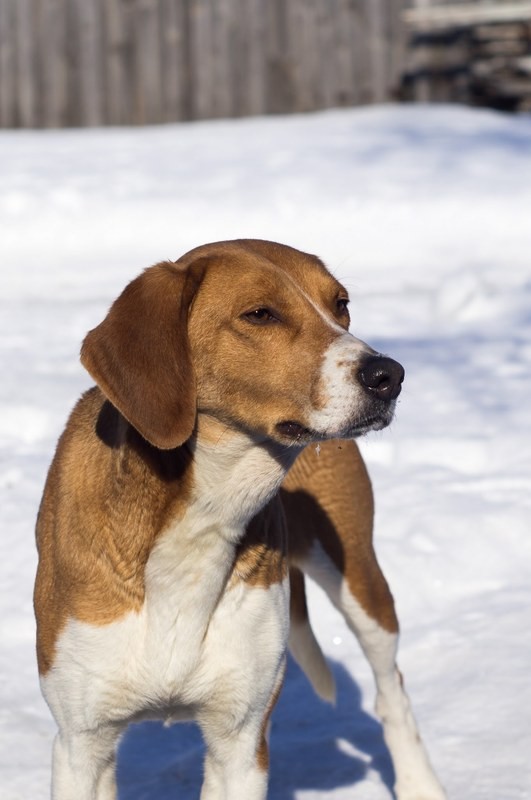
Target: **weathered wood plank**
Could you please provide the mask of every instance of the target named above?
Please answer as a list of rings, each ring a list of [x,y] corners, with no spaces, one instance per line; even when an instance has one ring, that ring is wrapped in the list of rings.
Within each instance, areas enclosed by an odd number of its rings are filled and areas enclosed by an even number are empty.
[[[136,112],[138,116],[135,121],[141,124],[152,124],[161,120],[162,116],[161,67],[159,33],[159,13],[158,0],[136,0],[135,9],[136,84]]]
[[[67,36],[67,0],[40,0],[40,9],[37,32],[38,40],[37,55],[38,53],[39,90],[40,100],[38,108],[38,124],[44,127],[63,127],[68,124],[68,83],[67,79],[68,69]]]
[[[130,123],[133,98],[132,86],[134,73],[132,58],[132,43],[131,4],[126,0],[105,0],[102,8],[104,36],[103,43],[104,54],[105,114],[106,124],[119,125]]]
[[[323,105],[323,68],[321,55],[320,30],[322,0],[307,0],[307,2],[294,3],[290,23],[292,30],[291,39],[293,43],[292,56],[293,60],[294,90],[296,101],[296,109],[302,111],[311,111]],[[326,52],[325,59],[330,56]]]
[[[294,104],[293,68],[288,55],[289,40],[287,4],[283,0],[269,0],[266,7],[265,24],[266,58],[266,113],[289,113]]]
[[[352,0],[351,9],[353,20],[353,56],[356,86],[357,101],[361,104],[371,103],[373,98],[371,48],[369,30],[369,22],[367,4],[371,0]]]
[[[338,11],[335,21],[336,32],[335,36],[336,40],[336,71],[334,76],[335,94],[334,104],[340,106],[351,106],[357,101],[357,93],[355,83],[355,67],[352,43],[353,36],[352,23],[352,16],[350,12],[350,0],[338,0]]]
[[[238,74],[233,72],[233,61],[237,61],[238,53],[234,51],[238,46],[236,39],[233,35],[237,22],[234,11],[238,9],[238,4],[231,0],[211,0],[210,16],[211,20],[210,37],[211,44],[210,65],[211,73],[209,77],[210,82],[211,112],[209,116],[220,118],[235,116],[235,83],[238,78]]]
[[[31,0],[17,0],[16,7],[16,28],[15,32],[16,52],[15,62],[17,107],[16,108],[16,123],[22,127],[34,127],[36,123],[36,89],[35,85],[36,67],[34,60],[34,50],[33,46],[34,34],[34,17],[35,7]]]
[[[75,60],[77,64],[73,89],[74,96],[79,95],[79,124],[86,126],[97,126],[104,123],[104,103],[102,57],[102,16],[100,3],[105,0],[72,0],[72,25],[77,34],[77,45],[78,49]]]
[[[17,0],[0,0],[0,126],[9,128],[15,126],[17,122],[17,112],[16,83],[14,79],[16,74],[16,54],[15,50],[16,38],[16,11],[15,7]]]
[[[400,88],[405,65],[407,61],[407,48],[408,40],[406,28],[403,22],[403,13],[409,0],[395,0],[388,3],[389,15],[389,91],[391,99],[396,99],[400,94]]]
[[[336,93],[336,73],[337,69],[336,62],[337,57],[336,22],[338,11],[338,0],[330,0],[330,4],[319,0],[318,7],[318,52],[324,57],[320,58],[319,73],[320,80],[319,93],[323,107],[330,107],[337,104]]]
[[[232,53],[232,73],[235,77],[236,85],[236,115],[241,116],[248,115],[265,114],[267,109],[267,74],[266,9],[263,0],[238,0],[237,9],[239,25],[235,33],[237,44]]]
[[[376,103],[384,102],[387,96],[387,73],[386,64],[387,54],[385,29],[386,25],[384,0],[367,0],[367,11],[371,82],[371,102]]]
[[[209,117],[212,112],[212,66],[211,5],[210,0],[189,0],[190,75],[190,115],[192,119],[204,119]]]
[[[189,82],[189,46],[187,1],[183,0],[160,0],[161,26],[161,86],[163,110],[163,121],[173,121],[189,119],[190,115],[190,102],[188,90]]]
[[[404,14],[404,21],[413,28],[427,30],[455,25],[473,25],[486,22],[497,23],[531,20],[531,2],[523,2],[511,3],[507,2],[487,5],[475,3],[435,6],[423,6],[418,8],[406,10]]]

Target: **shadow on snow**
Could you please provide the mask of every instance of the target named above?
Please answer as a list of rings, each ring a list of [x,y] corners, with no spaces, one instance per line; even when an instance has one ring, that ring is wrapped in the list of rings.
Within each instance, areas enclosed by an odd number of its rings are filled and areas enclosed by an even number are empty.
[[[361,693],[357,684],[341,664],[332,663],[337,686],[337,703],[335,709],[317,698],[300,670],[290,658],[283,691],[273,716],[270,742],[271,766],[268,800],[293,800],[299,790],[329,791],[352,785],[365,779],[369,770],[377,774],[390,791],[394,780],[392,765],[384,743],[380,724],[361,708]],[[144,722],[130,727],[124,737],[118,753],[119,800],[197,800],[201,783],[204,749],[199,729],[194,724],[177,724],[167,728],[157,722]]]

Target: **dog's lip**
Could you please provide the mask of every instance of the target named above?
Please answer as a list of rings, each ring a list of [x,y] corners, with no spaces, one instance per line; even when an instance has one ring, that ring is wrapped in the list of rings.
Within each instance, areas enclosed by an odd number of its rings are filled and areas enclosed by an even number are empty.
[[[353,421],[344,429],[340,431],[315,431],[294,420],[288,420],[277,423],[275,427],[277,435],[294,443],[304,445],[314,441],[322,441],[332,438],[356,438],[372,431],[382,430],[390,424],[393,418],[393,410],[387,408],[381,412],[363,416]]]
[[[276,423],[276,432],[284,438],[288,438],[295,442],[300,441],[302,442],[320,436],[315,432],[293,420],[287,420]]]
[[[349,429],[349,436],[360,436],[372,431],[380,430],[387,426],[389,422],[381,418],[371,418],[358,423]]]
[[[384,412],[360,418],[349,427],[347,438],[361,436],[372,431],[377,431],[386,428],[391,422],[393,418],[393,411],[389,409]]]

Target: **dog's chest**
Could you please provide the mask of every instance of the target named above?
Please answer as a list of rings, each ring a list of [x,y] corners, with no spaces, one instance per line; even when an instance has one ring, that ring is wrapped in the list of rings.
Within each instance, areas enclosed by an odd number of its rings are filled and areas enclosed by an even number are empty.
[[[162,535],[149,557],[145,575],[146,600],[139,612],[131,612],[112,623],[101,627],[71,619],[60,637],[56,669],[47,679],[47,697],[53,706],[55,675],[60,678],[59,692],[91,700],[78,705],[79,724],[93,725],[96,719],[85,716],[101,713],[122,720],[154,716],[190,718],[207,697],[209,703],[223,702],[230,683],[237,683],[242,700],[253,692],[263,668],[261,653],[284,652],[288,632],[288,590],[286,581],[258,588],[231,579],[235,556],[235,543],[244,531],[221,529],[210,519],[190,526],[186,519]]]
[[[98,726],[100,718],[125,722],[147,716],[190,718],[207,705],[230,713],[226,698],[237,698],[245,710],[267,673],[276,674],[286,649],[288,632],[288,582],[281,570],[263,571],[267,579],[260,582],[243,579],[236,568],[238,547],[244,538],[247,523],[275,491],[283,474],[278,464],[268,454],[251,451],[249,457],[214,460],[211,453],[196,452],[193,493],[184,515],[170,523],[157,537],[144,570],[144,602],[140,609],[132,611],[103,626],[71,617],[58,637],[53,670],[43,677],[43,691],[58,720],[66,706],[82,729]],[[274,562],[275,551],[270,542],[265,548]]]
[[[185,523],[178,526],[176,530],[169,530],[153,550],[147,563],[145,576],[146,596],[140,624],[145,626],[144,637],[144,651],[159,666],[154,671],[179,683],[197,663],[209,627],[220,603],[230,603],[232,598],[224,591],[234,563],[235,548],[233,543],[220,534],[219,527],[208,521],[201,526],[200,533],[190,534]]]

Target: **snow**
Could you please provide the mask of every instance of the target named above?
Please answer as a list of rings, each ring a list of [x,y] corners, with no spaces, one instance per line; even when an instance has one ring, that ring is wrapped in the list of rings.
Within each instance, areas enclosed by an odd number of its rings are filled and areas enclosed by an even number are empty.
[[[145,266],[210,240],[243,237],[271,238],[320,255],[352,292],[352,332],[406,365],[406,383],[393,427],[362,441],[377,498],[376,540],[379,558],[395,595],[402,626],[400,662],[427,748],[451,799],[518,800],[531,796],[531,610],[531,413],[531,118],[461,108],[414,106],[335,111],[308,116],[216,122],[154,128],[0,133],[0,347],[2,371],[0,390],[0,794],[6,800],[47,798],[53,722],[38,690],[31,595],[36,559],[32,530],[46,471],[68,410],[90,381],[76,358],[80,342],[128,280]],[[328,798],[378,800],[392,797],[392,770],[372,708],[374,697],[371,675],[355,641],[319,589],[311,587],[311,614],[316,633],[334,668],[339,691],[336,709],[319,701],[293,663],[273,721],[270,797],[279,800]],[[201,740],[193,726],[164,727],[150,722],[130,729],[119,753],[120,800],[197,798],[202,756]]]

